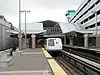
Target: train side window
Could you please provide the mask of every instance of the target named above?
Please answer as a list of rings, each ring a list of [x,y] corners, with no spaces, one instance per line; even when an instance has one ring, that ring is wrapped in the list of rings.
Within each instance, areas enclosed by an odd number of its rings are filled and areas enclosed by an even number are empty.
[[[54,46],[54,39],[50,39],[49,41],[48,39],[48,46]]]

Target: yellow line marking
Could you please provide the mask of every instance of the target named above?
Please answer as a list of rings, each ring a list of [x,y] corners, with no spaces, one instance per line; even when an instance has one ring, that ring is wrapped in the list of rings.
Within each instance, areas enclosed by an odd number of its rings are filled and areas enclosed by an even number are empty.
[[[54,59],[47,59],[48,62],[54,74],[55,75],[67,75],[64,71]],[[53,58],[43,47],[42,49],[44,54],[46,58]]]
[[[43,51],[47,51],[43,48],[42,49]]]
[[[51,58],[49,57],[53,58],[52,57],[47,51],[43,51],[44,55],[45,53],[46,58]]]
[[[52,57],[43,47],[42,49],[44,54],[46,58],[52,58]]]
[[[54,59],[48,59],[48,62],[51,67],[52,71],[53,69],[54,75],[67,75],[64,71],[58,64]]]

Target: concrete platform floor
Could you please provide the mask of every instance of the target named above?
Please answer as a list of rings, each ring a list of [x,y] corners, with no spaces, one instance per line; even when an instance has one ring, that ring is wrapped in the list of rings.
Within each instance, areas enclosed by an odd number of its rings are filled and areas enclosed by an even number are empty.
[[[35,49],[23,49],[22,52],[23,50],[22,56],[12,56],[12,65],[8,66],[8,68],[2,69],[0,69],[0,75],[2,74],[3,75],[51,75],[51,70],[48,63],[47,63],[46,59],[43,54],[42,51],[42,49],[41,48],[37,48]]]

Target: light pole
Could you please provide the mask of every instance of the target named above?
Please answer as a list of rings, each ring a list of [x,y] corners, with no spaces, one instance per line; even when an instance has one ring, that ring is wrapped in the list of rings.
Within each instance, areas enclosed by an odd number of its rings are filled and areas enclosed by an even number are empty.
[[[21,6],[21,1],[19,0],[19,50],[21,50],[21,12],[20,14]]]
[[[26,29],[26,13],[31,11],[29,10],[24,10],[19,12],[24,12],[25,14],[25,49],[26,47],[26,42],[27,38]]]
[[[97,20],[97,11],[93,11],[91,12],[95,14],[95,23],[96,21],[95,25],[96,29],[96,35],[95,33],[96,37],[96,46],[97,48],[97,44],[98,40],[97,41],[98,31]]]
[[[96,30],[96,48],[97,46],[97,41],[98,43],[97,37],[98,39],[98,33],[97,22],[97,12],[95,12],[95,16],[96,20],[95,18],[96,22],[95,24]]]

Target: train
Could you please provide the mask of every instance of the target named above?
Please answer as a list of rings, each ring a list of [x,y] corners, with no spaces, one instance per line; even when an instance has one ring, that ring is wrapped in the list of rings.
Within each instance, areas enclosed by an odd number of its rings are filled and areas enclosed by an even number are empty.
[[[49,52],[60,52],[62,49],[62,42],[61,38],[47,38],[45,41],[45,46],[44,44],[45,49]]]

